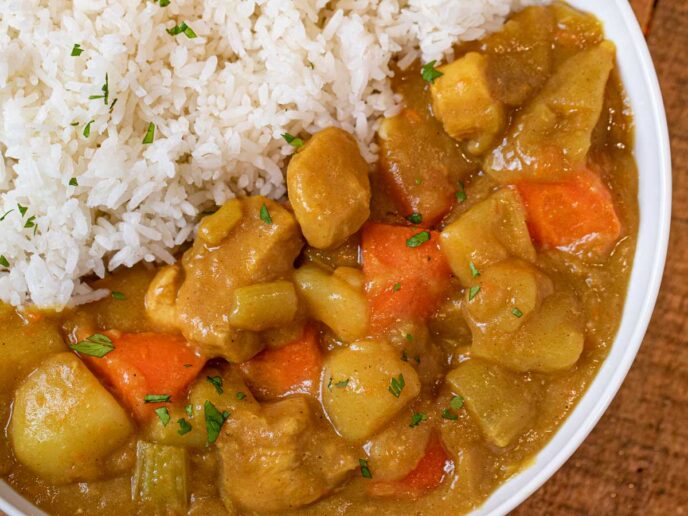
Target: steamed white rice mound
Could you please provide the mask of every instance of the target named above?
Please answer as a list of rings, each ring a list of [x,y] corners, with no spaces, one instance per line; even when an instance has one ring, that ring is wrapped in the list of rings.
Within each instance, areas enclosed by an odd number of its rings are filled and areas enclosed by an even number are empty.
[[[108,292],[93,292],[79,278],[142,262],[173,262],[172,250],[192,237],[200,212],[239,194],[263,194],[277,199],[286,193],[281,167],[292,150],[280,134],[312,133],[335,124],[355,134],[368,161],[375,160],[374,135],[378,118],[395,113],[399,101],[389,89],[390,61],[397,57],[403,67],[419,57],[425,62],[450,57],[453,42],[475,39],[499,27],[510,11],[532,1],[512,0],[174,0],[164,8],[151,0],[3,0],[0,6],[0,218],[0,299],[15,305],[33,303],[41,307],[61,307],[98,298]],[[166,30],[185,21],[198,37],[172,36]],[[142,142],[149,123],[155,124],[155,142],[146,146]],[[88,96],[102,96],[107,73],[109,103]],[[79,56],[71,56],[75,43],[84,51]]]

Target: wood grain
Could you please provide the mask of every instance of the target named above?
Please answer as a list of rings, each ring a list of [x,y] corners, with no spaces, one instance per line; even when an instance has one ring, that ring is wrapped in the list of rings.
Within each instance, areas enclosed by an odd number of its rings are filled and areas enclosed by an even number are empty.
[[[595,430],[564,467],[542,488],[514,512],[519,515],[580,515],[584,514],[657,515],[688,514],[688,87],[688,2],[684,0],[660,0],[655,7],[649,41],[662,86],[670,126],[673,160],[673,215],[669,254],[661,292],[649,330],[635,363],[620,392]]]

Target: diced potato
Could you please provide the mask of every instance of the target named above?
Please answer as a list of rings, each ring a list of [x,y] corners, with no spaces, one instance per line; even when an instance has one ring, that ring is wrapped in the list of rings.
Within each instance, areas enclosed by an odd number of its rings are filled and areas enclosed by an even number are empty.
[[[485,152],[492,144],[504,127],[505,121],[505,112],[502,104],[491,95],[486,72],[487,62],[484,56],[478,53],[471,52],[438,70],[445,75],[436,79],[431,87],[434,112],[443,125],[446,132],[456,140],[469,139],[468,148],[471,153],[479,155]]]
[[[576,363],[582,352],[585,338],[580,316],[580,309],[576,300],[571,294],[557,293],[545,299],[540,310],[532,315],[516,333],[506,335],[493,332],[482,334],[476,334],[473,343],[473,354],[495,361],[514,370],[523,372],[530,371],[549,373],[568,369]]]
[[[326,358],[322,375],[321,394],[323,406],[330,420],[340,435],[350,441],[359,442],[371,436],[389,421],[413,399],[420,393],[420,383],[417,374],[412,366],[402,360],[398,352],[388,344],[382,341],[361,341],[350,345],[349,347],[331,352]]]
[[[440,244],[453,272],[465,286],[472,285],[476,282],[475,272],[471,267],[471,263],[479,271],[510,256],[517,257],[530,262],[535,260],[536,254],[528,232],[523,204],[517,192],[510,188],[503,188],[484,201],[478,203],[456,221],[446,227],[441,234]]]
[[[172,514],[185,514],[188,504],[188,479],[186,450],[184,448],[139,441],[137,445],[137,453],[136,466],[132,482],[133,499],[139,502],[145,509],[147,514],[165,516]]]
[[[46,359],[16,390],[9,432],[17,459],[38,475],[53,483],[65,483],[96,478],[100,475],[104,458],[125,443],[134,429],[125,411],[78,358],[70,353],[61,353]]]
[[[199,225],[197,238],[201,239],[210,246],[215,246],[220,244],[229,234],[239,222],[242,216],[242,209],[241,202],[237,199],[233,199],[228,201],[216,212],[203,218]]]
[[[530,386],[523,378],[496,365],[490,365],[477,359],[472,359],[463,362],[448,374],[446,378],[453,391],[464,398],[465,404],[470,413],[477,421],[486,439],[500,447],[506,447],[533,422],[536,416],[536,406]]]
[[[537,271],[526,263],[513,260],[506,260],[484,269],[476,279],[476,285],[480,290],[471,297],[471,291],[467,291],[465,306],[468,321],[474,329],[474,333],[484,331],[511,333],[519,329],[530,314],[538,308],[540,301]]]
[[[37,320],[33,320],[14,311],[10,306],[0,314],[0,379],[0,392],[9,392],[13,386],[27,375],[38,363],[49,355],[67,350],[56,324],[52,321],[44,317]]]
[[[298,300],[294,286],[291,282],[282,280],[274,282],[256,284],[245,287],[237,288],[234,293],[234,307],[229,316],[230,324],[239,329],[254,331],[260,331],[288,324],[294,319],[297,311]]]
[[[399,418],[382,431],[375,435],[364,447],[368,452],[370,469],[376,481],[393,481],[403,478],[414,469],[425,453],[432,429],[430,425],[419,425],[415,427],[410,427],[408,414],[402,414]]]
[[[368,176],[368,165],[361,155],[356,140],[347,132],[339,128],[331,127],[317,133],[292,157],[287,170],[287,182],[290,202],[306,239],[312,247],[323,249],[339,246],[350,236],[356,232],[369,217],[371,192]]]
[[[175,264],[162,267],[158,272],[151,282],[146,293],[145,300],[145,306],[147,315],[161,330],[171,332],[177,330],[178,322],[176,303],[176,297],[183,278],[182,270],[179,264]]]
[[[315,265],[305,265],[294,272],[294,280],[299,294],[306,304],[311,316],[327,325],[341,338],[346,341],[352,341],[365,335],[368,325],[368,308],[366,299],[362,289],[356,289],[339,277],[329,273]]]
[[[334,271],[333,275],[344,280],[345,281],[354,288],[358,290],[363,290],[365,283],[365,277],[361,269],[349,267],[339,267]]]
[[[598,46],[578,53],[562,64],[534,99],[517,117],[503,141],[485,160],[485,171],[501,183],[514,183],[525,180],[555,180],[565,178],[570,171],[584,165],[591,143],[591,135],[599,119],[603,105],[605,88],[611,71],[614,65],[615,49],[613,43],[606,41]]]

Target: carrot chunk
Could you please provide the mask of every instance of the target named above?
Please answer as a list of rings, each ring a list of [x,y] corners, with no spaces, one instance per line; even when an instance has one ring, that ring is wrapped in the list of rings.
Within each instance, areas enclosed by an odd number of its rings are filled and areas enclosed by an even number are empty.
[[[439,233],[416,228],[370,223],[365,226],[362,235],[363,270],[366,280],[366,293],[369,303],[371,332],[376,334],[383,332],[398,322],[422,320],[430,315],[441,301],[446,291],[451,272],[446,260],[439,247]]]
[[[170,401],[180,401],[190,383],[195,379],[206,361],[180,336],[156,333],[121,333],[112,331],[104,333],[113,341],[114,350],[101,358],[86,356],[82,357],[90,368],[113,390],[123,404],[131,410],[137,420],[143,422],[157,409],[165,403],[146,403],[145,398],[148,395],[170,396]]]
[[[434,433],[426,448],[425,453],[414,469],[403,478],[395,481],[376,481],[371,484],[369,491],[373,496],[388,496],[417,498],[426,494],[439,486],[446,475],[450,459],[439,437]]]
[[[323,358],[318,342],[318,336],[315,327],[307,325],[302,336],[298,339],[286,345],[276,349],[268,349],[263,351],[250,360],[241,364],[240,368],[248,385],[257,397],[263,399],[271,399],[290,394],[299,393],[308,393],[315,394],[318,388]]]
[[[550,183],[522,182],[517,184],[517,188],[522,197],[526,209],[528,226],[532,237],[542,249],[560,249],[575,252],[592,252],[604,254],[611,250],[621,234],[621,224],[617,215],[610,191],[596,174],[585,169],[570,180]]]

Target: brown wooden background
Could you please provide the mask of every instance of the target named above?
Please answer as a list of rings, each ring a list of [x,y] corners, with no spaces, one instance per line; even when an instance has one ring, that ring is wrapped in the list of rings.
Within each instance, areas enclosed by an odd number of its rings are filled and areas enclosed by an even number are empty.
[[[581,447],[561,470],[514,513],[520,515],[661,515],[688,514],[688,162],[688,19],[688,0],[630,0],[646,32],[662,86],[672,140],[673,168],[673,213],[669,254],[661,292],[649,330],[635,363],[621,390],[602,420]]]

